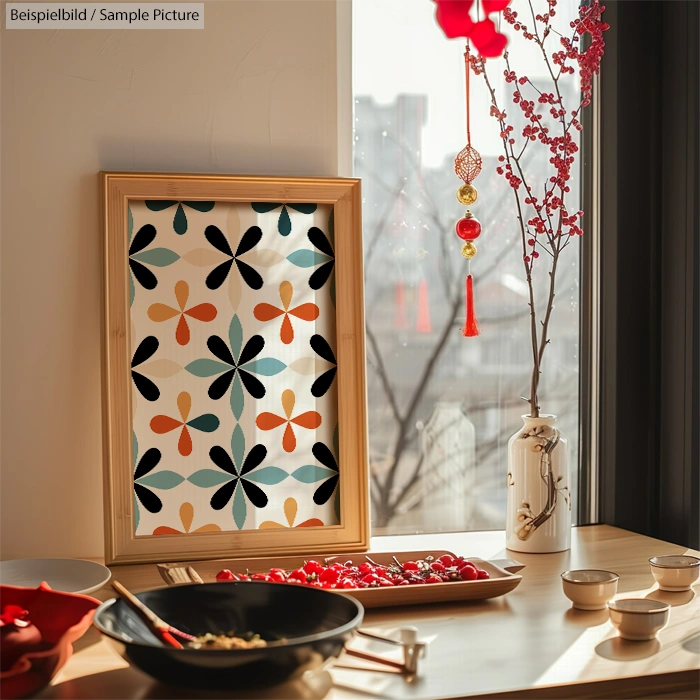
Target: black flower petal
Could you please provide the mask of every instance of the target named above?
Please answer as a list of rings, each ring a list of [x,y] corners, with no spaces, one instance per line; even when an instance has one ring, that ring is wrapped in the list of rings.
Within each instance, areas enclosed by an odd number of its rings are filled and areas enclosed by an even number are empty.
[[[252,397],[256,399],[262,399],[266,393],[265,387],[260,380],[240,368],[238,370],[239,376],[245,388]]]
[[[307,235],[310,242],[319,250],[330,257],[334,257],[334,252],[329,240],[320,228],[316,227],[311,227],[309,230]]]
[[[215,357],[225,363],[235,367],[236,363],[227,344],[219,336],[213,335],[207,339],[207,346]]]
[[[218,377],[213,381],[208,390],[209,397],[213,400],[219,400],[226,394],[233,380],[235,373],[235,369],[231,369]]]
[[[130,245],[129,252],[130,256],[141,251],[151,244],[155,238],[157,233],[155,227],[151,224],[143,225],[134,236]]]
[[[152,402],[157,400],[160,396],[160,391],[156,384],[151,380],[143,375],[133,370],[131,372],[132,379],[138,391],[143,397],[145,399]]]
[[[244,233],[240,241],[235,254],[236,257],[244,254],[252,249],[261,239],[263,234],[261,228],[257,226],[252,226]]]
[[[336,364],[336,359],[331,347],[324,337],[318,334],[314,334],[310,340],[310,345],[314,352],[329,363]]]
[[[162,456],[160,451],[156,448],[151,448],[145,452],[139,461],[134,474],[134,480],[138,479],[150,473],[157,465],[160,461]]]
[[[242,476],[250,472],[259,466],[264,460],[267,454],[267,448],[261,444],[256,444],[250,451],[244,460],[240,473]]]
[[[158,283],[156,276],[144,265],[136,260],[130,259],[129,264],[132,272],[134,276],[141,285],[143,287],[149,290],[155,289]]]
[[[314,397],[319,398],[325,395],[331,387],[337,372],[337,368],[333,367],[318,377],[313,383],[311,387],[311,393]]]
[[[221,252],[233,258],[233,253],[227,239],[221,230],[217,227],[213,225],[210,225],[206,227],[204,234],[207,241],[215,248]]]
[[[227,278],[233,264],[233,258],[220,264],[211,271],[206,278],[205,283],[208,289],[215,290],[219,288]]]
[[[237,470],[229,454],[221,446],[213,446],[209,453],[210,458],[217,467],[230,474],[234,477],[238,476]]]
[[[329,500],[332,495],[340,477],[337,475],[331,477],[317,488],[313,496],[313,501],[318,505],[323,505]]]
[[[139,484],[134,484],[135,493],[139,501],[148,512],[153,513],[158,513],[162,508],[162,503],[159,497],[149,489]]]
[[[335,471],[339,471],[336,460],[330,449],[322,442],[316,442],[312,448],[312,453],[316,459],[318,461],[324,466]]]
[[[258,508],[264,508],[268,502],[268,498],[262,489],[252,482],[242,479],[241,482],[243,488],[246,495],[254,506]]]
[[[309,285],[311,289],[318,290],[322,288],[332,273],[334,265],[334,260],[325,263],[315,270],[311,275],[309,279]]]
[[[265,343],[264,338],[260,335],[253,335],[245,345],[238,359],[238,364],[243,365],[251,361],[263,350]]]
[[[249,287],[255,290],[261,289],[263,285],[263,278],[256,270],[249,265],[235,258],[235,263],[242,278]]]
[[[159,342],[156,336],[146,336],[139,344],[133,356],[131,364],[132,368],[141,364],[153,356],[158,349],[159,345]]]
[[[215,492],[210,501],[210,506],[215,510],[220,510],[224,508],[230,500],[233,495],[238,481],[238,477],[226,483]]]

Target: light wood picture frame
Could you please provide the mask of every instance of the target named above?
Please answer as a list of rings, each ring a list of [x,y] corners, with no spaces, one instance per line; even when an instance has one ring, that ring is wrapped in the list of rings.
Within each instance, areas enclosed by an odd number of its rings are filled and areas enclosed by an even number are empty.
[[[360,180],[350,179],[103,172],[104,280],[103,356],[105,559],[110,564],[364,551],[369,545],[369,512]]]

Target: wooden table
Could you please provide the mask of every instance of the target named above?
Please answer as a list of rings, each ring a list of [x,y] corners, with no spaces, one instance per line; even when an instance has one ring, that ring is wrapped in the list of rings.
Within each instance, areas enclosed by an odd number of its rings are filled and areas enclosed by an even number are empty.
[[[646,560],[653,555],[697,552],[601,524],[574,529],[571,551],[546,555],[517,554],[505,551],[503,532],[441,534],[373,539],[373,550],[447,549],[469,556],[493,558],[509,556],[526,564],[520,586],[505,597],[481,602],[419,606],[367,611],[363,627],[383,630],[409,624],[417,626],[421,637],[436,635],[417,679],[409,682],[401,675],[377,671],[335,670],[262,692],[237,694],[200,693],[162,685],[129,666],[110,649],[93,628],[76,644],[76,653],[40,698],[101,699],[226,697],[346,700],[354,697],[403,698],[414,700],[466,697],[515,698],[597,698],[652,697],[697,698],[700,685],[700,584],[690,593],[663,593],[656,588]],[[672,603],[670,622],[653,642],[626,642],[617,637],[605,611],[588,613],[573,610],[562,592],[559,574],[568,568],[603,568],[620,574],[618,597],[650,597]],[[154,565],[114,567],[120,581],[135,591],[163,585]],[[110,586],[95,594],[102,599],[113,597]],[[386,644],[365,647],[385,654]]]

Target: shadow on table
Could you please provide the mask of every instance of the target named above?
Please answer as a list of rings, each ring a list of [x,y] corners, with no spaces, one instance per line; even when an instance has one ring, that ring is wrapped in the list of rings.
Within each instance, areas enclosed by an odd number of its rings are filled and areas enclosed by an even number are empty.
[[[685,650],[696,654],[700,654],[700,634],[695,634],[682,642],[682,646]]]
[[[587,611],[581,610],[571,607],[565,612],[565,620],[570,623],[580,626],[587,627],[592,627],[600,625],[608,621],[609,617],[609,613],[607,607],[601,610]]]
[[[595,648],[595,652],[600,656],[607,659],[621,661],[631,661],[646,658],[654,655],[660,650],[661,646],[657,639],[646,641],[629,641],[616,636],[599,643]]]
[[[644,598],[655,600],[673,606],[681,606],[689,603],[695,598],[695,593],[693,590],[678,592],[663,591],[659,589],[656,589],[647,594]]]
[[[325,697],[332,685],[332,680],[329,672],[322,672],[310,677],[275,686],[271,688],[236,691],[206,691],[162,684],[131,668],[127,668],[94,674],[66,681],[45,689],[37,698],[57,700],[92,700],[98,697],[102,700],[122,700],[127,697],[136,700],[177,700],[198,697],[212,700],[244,698],[251,700],[320,700]]]

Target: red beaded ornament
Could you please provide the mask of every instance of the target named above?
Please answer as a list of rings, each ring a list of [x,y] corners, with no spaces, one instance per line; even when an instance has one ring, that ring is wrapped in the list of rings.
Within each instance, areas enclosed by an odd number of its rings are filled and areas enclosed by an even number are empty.
[[[471,144],[470,129],[470,58],[469,43],[467,39],[465,54],[466,120],[467,146],[455,157],[455,173],[465,182],[457,191],[457,198],[459,202],[468,206],[476,203],[478,192],[471,182],[480,174],[482,167],[482,157]],[[462,256],[468,260],[468,273],[465,286],[466,298],[465,302],[466,312],[466,319],[462,334],[467,337],[479,336],[479,328],[474,309],[473,286],[473,277],[469,272],[471,259],[476,255],[477,251],[476,247],[472,242],[481,235],[481,223],[467,210],[464,217],[457,222],[455,228],[456,234],[461,240],[466,241],[462,248]]]
[[[481,233],[481,223],[467,210],[466,216],[458,221],[455,228],[457,236],[461,239],[467,241],[472,241],[477,239]]]

